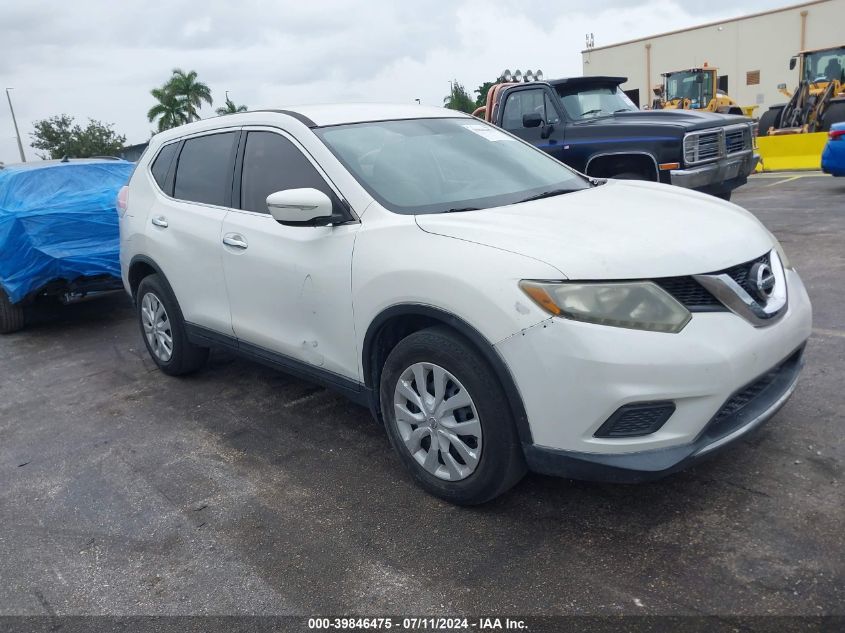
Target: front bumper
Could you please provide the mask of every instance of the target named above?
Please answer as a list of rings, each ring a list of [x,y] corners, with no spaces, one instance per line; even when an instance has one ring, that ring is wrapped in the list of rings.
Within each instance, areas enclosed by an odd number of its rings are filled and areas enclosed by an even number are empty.
[[[753,173],[760,160],[760,155],[749,150],[704,165],[670,171],[670,181],[672,185],[695,189],[711,189],[718,190],[733,187],[723,187],[727,183],[737,183],[734,187],[744,183],[749,175]]]
[[[757,328],[731,312],[697,312],[681,333],[669,334],[610,327],[553,318],[513,335],[495,346],[511,372],[523,402],[530,432],[524,451],[531,467],[539,471],[597,479],[594,466],[611,469],[607,478],[618,480],[622,478],[614,469],[640,472],[642,478],[668,473],[754,428],[773,415],[792,388],[801,364],[792,367],[794,376],[785,369],[776,387],[766,388],[767,397],[757,399],[754,408],[745,410],[740,418],[727,420],[728,435],[714,437],[707,427],[739,389],[754,382],[800,350],[811,333],[811,306],[802,282],[794,270],[786,270],[789,304],[780,322]],[[596,431],[624,405],[667,401],[676,405],[673,413],[659,429],[647,435],[624,437],[596,437]]]
[[[620,455],[600,455],[551,449],[534,445],[524,446],[526,460],[531,471],[544,474],[584,480],[623,483],[636,483],[657,479],[686,468],[726,447],[760,426],[774,416],[794,392],[803,363],[803,346],[777,367],[774,379],[753,399],[735,410],[731,403],[738,395],[742,402],[742,392],[755,387],[763,378],[756,380],[729,400],[694,441],[684,445]],[[722,415],[722,410],[730,413]]]

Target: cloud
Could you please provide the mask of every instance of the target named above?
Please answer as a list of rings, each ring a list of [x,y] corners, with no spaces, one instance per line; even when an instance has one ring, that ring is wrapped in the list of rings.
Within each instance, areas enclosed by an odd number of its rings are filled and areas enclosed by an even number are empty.
[[[227,89],[235,101],[254,108],[303,103],[343,101],[390,101],[441,104],[451,79],[458,79],[470,90],[507,68],[542,69],[548,77],[581,74],[581,50],[586,32],[595,32],[596,46],[771,7],[765,0],[711,0],[705,4],[688,0],[597,0],[577,5],[549,0],[402,0],[323,0],[308,2],[256,0],[189,2],[182,0],[123,1],[81,0],[72,3],[33,0],[4,6],[0,32],[0,72],[5,86],[14,86],[12,95],[25,143],[35,120],[62,113],[110,122],[133,143],[147,139],[153,127],[145,117],[153,102],[148,90],[166,81],[172,68],[194,69],[211,88],[218,105]],[[13,163],[18,157],[7,103],[0,104],[0,160]],[[209,117],[214,111],[207,107],[201,113]]]

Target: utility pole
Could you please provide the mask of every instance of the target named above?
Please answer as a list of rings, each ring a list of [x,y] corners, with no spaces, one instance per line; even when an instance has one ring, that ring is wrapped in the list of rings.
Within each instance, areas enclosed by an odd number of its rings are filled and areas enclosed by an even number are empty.
[[[21,161],[25,163],[26,159],[18,127],[9,92],[13,88],[6,88],[6,93],[15,130],[16,134],[16,138],[19,150]]]

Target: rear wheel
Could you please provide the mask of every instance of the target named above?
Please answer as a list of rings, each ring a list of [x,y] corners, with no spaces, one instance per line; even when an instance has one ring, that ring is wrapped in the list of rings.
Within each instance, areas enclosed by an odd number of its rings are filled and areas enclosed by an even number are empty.
[[[433,327],[412,334],[400,341],[388,356],[381,375],[380,392],[381,411],[390,441],[405,466],[419,485],[433,495],[457,504],[479,504],[498,496],[514,485],[526,472],[524,459],[506,396],[493,371],[471,345],[447,327]]]
[[[175,298],[158,275],[154,274],[144,278],[139,285],[136,297],[136,303],[141,333],[150,356],[162,372],[171,375],[181,375],[193,372],[203,366],[208,358],[209,349],[194,345],[188,340],[181,312]]]
[[[726,201],[730,201],[731,199],[732,191],[724,191],[726,192],[721,192],[714,194],[712,194],[716,197]]]
[[[22,306],[12,303],[4,289],[0,286],[0,334],[6,334],[15,332],[21,330],[25,325],[25,315]]]

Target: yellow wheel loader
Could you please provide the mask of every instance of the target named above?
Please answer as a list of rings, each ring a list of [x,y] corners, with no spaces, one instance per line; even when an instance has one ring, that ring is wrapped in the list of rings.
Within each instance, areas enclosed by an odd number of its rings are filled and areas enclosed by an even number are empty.
[[[664,80],[662,85],[656,86],[654,90],[656,97],[653,104],[653,109],[686,109],[744,115],[752,118],[757,106],[740,106],[729,96],[718,89],[718,73],[716,68],[710,67],[705,63],[704,67],[663,73]]]
[[[845,45],[836,47],[804,51],[791,58],[789,66],[791,71],[799,64],[799,85],[792,94],[787,90],[784,83],[778,87],[789,99],[789,103],[773,106],[762,115],[759,124],[759,136],[827,132],[834,123],[845,121]]]

